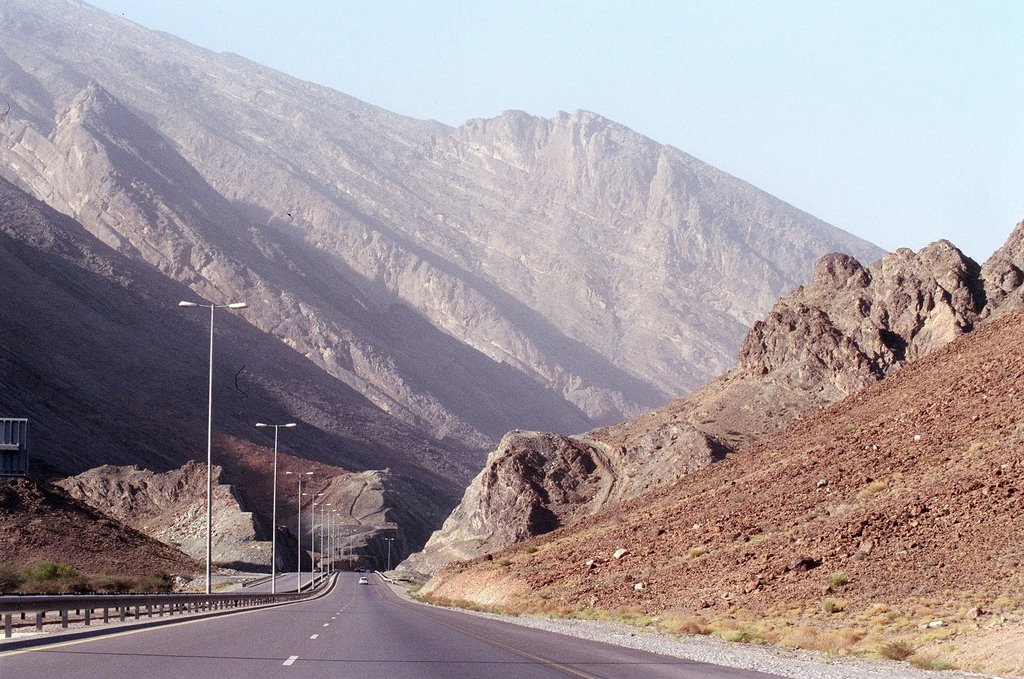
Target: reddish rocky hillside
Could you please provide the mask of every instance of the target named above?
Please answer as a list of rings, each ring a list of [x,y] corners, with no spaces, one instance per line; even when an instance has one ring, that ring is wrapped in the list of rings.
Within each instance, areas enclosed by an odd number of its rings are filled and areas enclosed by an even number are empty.
[[[44,560],[73,566],[85,575],[112,575],[130,577],[147,577],[158,571],[190,577],[203,569],[201,565],[181,552],[146,536],[72,499],[62,489],[23,478],[0,478],[0,567],[17,571]]]
[[[984,320],[1021,304],[1023,223],[1018,225],[1006,244],[981,267],[945,240],[934,243],[916,253],[904,248],[867,267],[845,254],[830,254],[817,261],[812,281],[778,301],[764,319],[754,324],[739,351],[738,368],[690,394],[643,416],[578,436],[515,431],[504,438],[442,528],[431,537],[423,551],[405,562],[404,567],[430,573],[448,561],[472,558],[549,531],[684,477],[809,413],[849,395],[972,330]]]
[[[426,586],[431,595],[525,608],[632,609],[656,614],[674,610],[702,611],[709,619],[749,611],[767,618],[817,617],[857,630],[882,613],[895,629],[915,631],[934,616],[949,622],[967,617],[972,633],[1020,618],[1024,583],[1020,540],[1024,527],[1024,311],[1005,314],[871,386],[669,486],[533,542],[443,570]],[[1005,650],[1008,668],[1021,648]],[[621,559],[613,556],[618,549],[629,550]]]

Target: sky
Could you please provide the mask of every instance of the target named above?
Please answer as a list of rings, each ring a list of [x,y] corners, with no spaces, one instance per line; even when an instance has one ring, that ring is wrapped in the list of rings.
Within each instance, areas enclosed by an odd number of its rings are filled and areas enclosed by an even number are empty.
[[[216,52],[231,52],[299,78],[324,85],[396,113],[455,125],[515,108],[547,119],[562,111],[590,110],[662,143],[671,145],[762,189],[819,218],[889,250],[920,247],[944,237],[981,263],[1001,245],[1024,212],[1024,0],[849,0],[629,0],[288,0],[93,0],[89,3],[151,29],[161,30]]]

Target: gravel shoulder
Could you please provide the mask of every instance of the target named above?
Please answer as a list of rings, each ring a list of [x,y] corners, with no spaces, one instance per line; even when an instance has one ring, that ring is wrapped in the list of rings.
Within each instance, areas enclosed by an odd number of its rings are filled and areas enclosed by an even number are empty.
[[[610,621],[547,618],[532,616],[510,616],[464,610],[468,614],[475,615],[570,636],[681,658],[735,668],[755,670],[793,679],[936,679],[993,676],[959,671],[931,671],[917,670],[902,662],[831,656],[815,652],[762,645],[735,643],[711,637],[670,635]],[[431,605],[416,599],[402,586],[390,585],[393,591],[406,600],[423,605]]]

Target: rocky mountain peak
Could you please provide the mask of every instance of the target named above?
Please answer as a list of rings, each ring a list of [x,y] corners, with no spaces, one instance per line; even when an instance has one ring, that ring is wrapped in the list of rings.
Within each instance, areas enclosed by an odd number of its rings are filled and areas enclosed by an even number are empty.
[[[1006,308],[1015,308],[1024,304],[1024,221],[1020,221],[1015,228],[1004,245],[991,256],[982,267],[982,275],[988,306],[992,313],[997,313]]]
[[[946,240],[930,244],[917,253],[903,247],[867,268],[848,255],[831,254],[816,262],[812,282],[776,303],[767,318],[754,324],[739,352],[739,366],[755,375],[769,375],[811,387],[832,389],[838,398],[884,376],[897,365],[927,353],[974,327],[986,302],[978,265]]]

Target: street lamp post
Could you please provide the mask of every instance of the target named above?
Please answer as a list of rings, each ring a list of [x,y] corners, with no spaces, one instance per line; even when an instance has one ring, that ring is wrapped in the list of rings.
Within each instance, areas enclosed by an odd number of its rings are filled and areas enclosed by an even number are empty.
[[[216,308],[240,309],[248,308],[245,302],[231,303],[223,305],[209,304],[199,304],[194,302],[180,301],[178,306],[188,308],[202,307],[210,309],[209,371],[208,392],[208,425],[207,448],[207,490],[206,523],[206,562],[205,585],[206,594],[211,594],[212,552],[212,414],[213,392],[213,350],[214,328],[214,312]]]
[[[320,572],[321,581],[325,575],[324,555],[326,554],[325,543],[325,521],[327,517],[326,508],[327,507],[332,505],[332,503],[321,503],[320,539]]]
[[[316,530],[317,526],[316,519],[316,509],[321,503],[315,499],[325,495],[325,492],[315,493],[311,508],[311,552],[318,554],[322,564],[322,545],[321,551],[317,551],[316,540]],[[313,573],[318,567],[315,559],[311,564],[311,581],[313,578]]]
[[[259,422],[254,425],[259,428],[269,427],[273,427],[274,431],[274,454],[273,475],[272,536],[272,571],[271,576],[272,594],[276,594],[276,514],[277,467],[278,453],[278,434],[279,428],[290,428],[298,426],[294,422],[285,424],[268,424]]]
[[[387,568],[390,573],[391,570],[391,544],[394,540],[394,537],[385,537],[384,539],[387,543]]]
[[[301,515],[302,477],[312,475],[313,471],[303,472],[298,472],[286,471],[286,475],[296,474],[298,481],[298,509],[297,532],[297,549],[298,553],[297,560],[297,592],[301,592]]]

